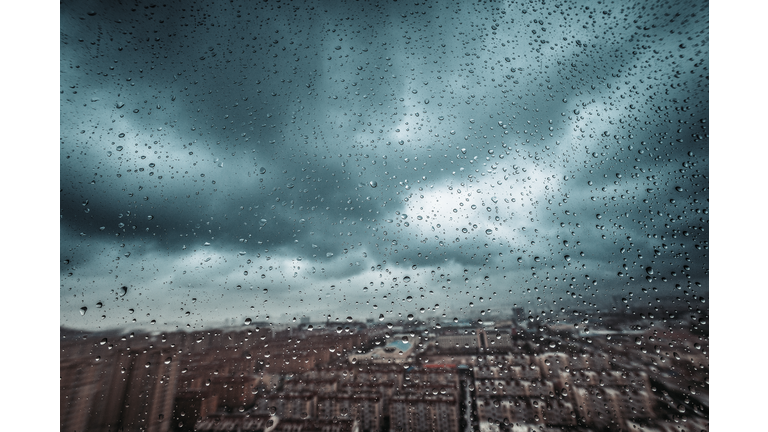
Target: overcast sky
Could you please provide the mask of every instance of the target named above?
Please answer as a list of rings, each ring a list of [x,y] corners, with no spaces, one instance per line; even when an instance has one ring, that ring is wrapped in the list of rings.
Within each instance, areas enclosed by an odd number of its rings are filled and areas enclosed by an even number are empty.
[[[467,2],[340,2],[194,3],[119,5],[83,2],[61,5],[60,66],[61,255],[60,320],[63,326],[91,329],[134,326],[207,327],[243,317],[287,323],[296,316],[396,320],[402,316],[477,317],[481,311],[508,312],[515,305],[553,320],[570,319],[575,309],[598,315],[614,307],[640,306],[686,292],[708,297],[709,179],[709,17],[706,3],[542,2],[485,3]]]

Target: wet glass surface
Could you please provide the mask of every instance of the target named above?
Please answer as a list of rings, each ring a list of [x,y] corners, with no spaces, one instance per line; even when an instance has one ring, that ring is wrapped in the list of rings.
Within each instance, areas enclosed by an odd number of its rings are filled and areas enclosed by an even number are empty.
[[[709,415],[709,4],[698,2],[258,2],[96,3],[61,4],[60,21],[60,310],[61,430],[481,430],[707,430]]]

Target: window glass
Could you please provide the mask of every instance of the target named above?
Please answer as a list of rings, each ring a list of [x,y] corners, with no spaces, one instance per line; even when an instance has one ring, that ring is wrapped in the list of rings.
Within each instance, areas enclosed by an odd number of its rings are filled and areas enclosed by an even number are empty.
[[[483,2],[236,1],[62,3],[60,15],[60,320],[61,430],[221,431],[226,430],[448,431],[587,430],[704,430],[708,428],[709,20],[708,2],[529,1]]]

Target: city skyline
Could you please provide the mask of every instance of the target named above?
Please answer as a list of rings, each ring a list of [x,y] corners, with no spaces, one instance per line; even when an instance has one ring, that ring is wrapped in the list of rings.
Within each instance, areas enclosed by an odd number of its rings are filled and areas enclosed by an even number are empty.
[[[340,431],[500,431],[534,427],[538,430],[593,430],[607,427],[697,431],[709,425],[709,337],[706,329],[680,318],[655,325],[637,317],[613,315],[607,332],[589,332],[577,326],[537,325],[521,327],[508,322],[492,328],[468,322],[454,327],[414,324],[410,328],[356,326],[342,329],[296,329],[251,328],[100,335],[61,334],[61,427],[66,430],[142,429],[161,431],[269,429],[268,424],[280,430],[324,430],[332,424]]]

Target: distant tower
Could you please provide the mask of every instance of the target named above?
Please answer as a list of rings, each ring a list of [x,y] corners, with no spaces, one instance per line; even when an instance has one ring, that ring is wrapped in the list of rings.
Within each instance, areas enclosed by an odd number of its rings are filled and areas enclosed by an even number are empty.
[[[514,320],[516,326],[519,327],[523,326],[523,325],[525,321],[524,313],[524,309],[522,308],[516,307],[518,308],[513,308],[513,322]]]

